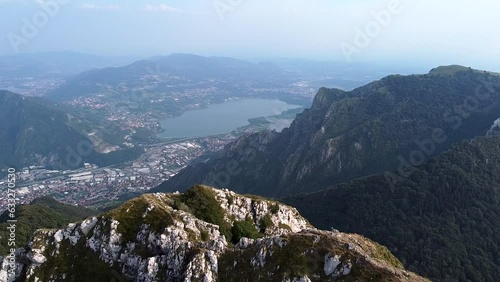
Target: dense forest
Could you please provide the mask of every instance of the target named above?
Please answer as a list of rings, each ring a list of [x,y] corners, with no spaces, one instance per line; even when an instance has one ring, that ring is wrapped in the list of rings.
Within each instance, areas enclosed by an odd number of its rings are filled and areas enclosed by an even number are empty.
[[[324,191],[287,198],[286,202],[295,206],[314,225],[320,228],[334,228],[342,231],[362,234],[388,247],[405,265],[409,269],[436,281],[497,281],[500,276],[500,177],[500,137],[484,137],[473,141],[468,141],[454,147],[448,152],[417,167],[410,168],[402,173],[383,173],[336,186]]]

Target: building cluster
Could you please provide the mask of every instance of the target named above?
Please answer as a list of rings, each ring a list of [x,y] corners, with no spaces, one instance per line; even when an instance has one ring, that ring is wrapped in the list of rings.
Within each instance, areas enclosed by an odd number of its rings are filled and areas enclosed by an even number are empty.
[[[40,78],[28,77],[4,78],[0,77],[0,89],[7,89],[18,94],[25,96],[42,97],[47,93],[55,89],[65,82],[63,79],[55,78]]]
[[[187,166],[189,162],[207,152],[221,149],[229,140],[215,137],[207,137],[198,139],[167,144],[161,144],[145,148],[145,153],[136,160],[122,165],[99,168],[95,165],[86,163],[84,167],[77,170],[67,171],[51,170],[44,167],[34,166],[23,168],[16,173],[17,181],[16,192],[18,204],[26,204],[41,196],[49,196],[66,203],[90,207],[97,207],[102,203],[107,203],[118,200],[132,193],[142,193],[157,186],[176,174],[180,170]],[[0,195],[0,211],[6,210],[8,202],[6,191]],[[7,178],[0,180],[0,187],[7,187]]]

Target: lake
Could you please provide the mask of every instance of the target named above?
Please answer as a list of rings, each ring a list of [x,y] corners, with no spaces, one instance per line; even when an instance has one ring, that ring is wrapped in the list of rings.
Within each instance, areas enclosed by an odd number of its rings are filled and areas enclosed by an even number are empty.
[[[202,109],[187,111],[178,117],[165,119],[161,122],[161,126],[165,131],[159,134],[159,137],[166,138],[183,138],[200,137],[228,133],[240,127],[249,125],[248,119],[278,115],[285,111],[301,107],[302,106],[294,105],[275,99],[244,99],[232,100],[219,104],[214,104]],[[279,120],[279,124],[271,124],[269,128],[280,130],[284,128],[283,120]]]

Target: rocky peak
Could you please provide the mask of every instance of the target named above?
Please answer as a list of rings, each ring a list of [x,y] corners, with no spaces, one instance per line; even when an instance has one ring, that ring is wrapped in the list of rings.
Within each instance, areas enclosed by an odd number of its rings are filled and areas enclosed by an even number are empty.
[[[349,93],[339,89],[337,89],[320,88],[318,92],[314,98],[312,105],[312,109],[318,109],[328,107],[326,108],[330,107],[333,102],[341,100],[347,97],[348,94]]]
[[[29,281],[142,281],[258,281],[335,281],[342,279],[380,278],[386,281],[424,281],[424,279],[405,271],[400,263],[386,248],[358,235],[343,234],[337,231],[321,231],[314,228],[293,208],[277,202],[253,196],[242,196],[228,190],[219,190],[204,186],[196,186],[181,194],[147,194],[129,201],[114,210],[78,223],[71,223],[65,229],[36,231],[28,249],[18,251],[17,277]],[[10,267],[5,259],[0,272],[0,278],[5,278]]]

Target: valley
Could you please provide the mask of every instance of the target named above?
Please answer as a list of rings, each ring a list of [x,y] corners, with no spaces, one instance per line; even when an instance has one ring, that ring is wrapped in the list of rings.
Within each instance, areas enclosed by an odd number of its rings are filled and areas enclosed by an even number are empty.
[[[492,219],[497,212],[495,205],[498,194],[494,189],[497,172],[497,132],[500,113],[500,78],[495,74],[458,66],[444,66],[419,75],[391,75],[351,90],[321,88],[310,102],[309,94],[294,95],[290,87],[284,99],[278,86],[273,94],[238,93],[211,89],[209,85],[177,93],[151,87],[147,92],[138,92],[143,82],[125,86],[121,80],[101,84],[91,81],[65,82],[62,88],[74,87],[85,90],[82,84],[99,86],[66,100],[54,100],[50,97],[25,97],[6,91],[0,92],[6,118],[4,139],[18,146],[31,138],[43,140],[31,149],[21,146],[15,153],[26,158],[16,166],[16,201],[20,210],[32,216],[31,210],[46,209],[57,221],[46,228],[60,228],[67,218],[52,209],[68,209],[63,205],[78,206],[72,219],[82,215],[97,214],[119,218],[124,205],[154,201],[151,195],[167,195],[166,208],[196,213],[192,201],[197,197],[192,191],[210,194],[228,190],[207,190],[193,185],[198,183],[250,195],[252,204],[263,196],[280,199],[299,209],[310,222],[330,232],[303,229],[286,240],[308,240],[309,236],[322,236],[332,242],[336,229],[367,235],[389,247],[383,256],[398,267],[402,266],[430,278],[443,281],[464,280],[479,276],[488,281],[498,273],[494,252],[476,251],[486,247],[478,243],[454,243],[455,248],[438,248],[434,242],[469,241],[477,242],[480,238],[474,235],[460,237],[448,231],[456,227],[443,223],[449,221],[468,233],[475,226],[489,234],[497,233],[498,225],[470,224],[471,216],[484,222]],[[223,221],[215,222],[227,241],[237,234],[232,244],[251,238],[255,239],[273,235],[251,232],[268,219],[253,219],[255,226],[250,226],[250,220],[235,221],[230,231]],[[224,268],[231,269],[226,263],[226,255],[245,251],[230,246],[220,258]],[[5,211],[10,201],[5,192],[0,198],[0,209]],[[413,245],[406,246],[414,237],[428,253],[424,255]],[[33,226],[25,222],[25,214],[21,216],[29,234],[41,226],[39,221]],[[134,229],[138,221],[127,217],[121,219],[124,225]],[[445,211],[447,204],[451,210],[459,206],[470,213]],[[491,236],[483,238],[495,251],[497,247]],[[472,162],[480,168],[469,173],[465,167]],[[177,198],[178,191],[186,193],[181,203]],[[43,134],[47,124],[53,125],[49,134]],[[108,267],[97,260],[93,262],[104,270]],[[84,248],[72,251],[93,255]],[[106,70],[108,76],[124,70]],[[132,236],[121,229],[122,235],[133,241]],[[0,184],[7,187],[8,179],[2,178]],[[472,257],[482,261],[481,265],[471,262]],[[98,232],[107,231],[104,221]],[[453,189],[457,194],[452,197],[446,190]],[[303,87],[310,84],[302,82],[292,85]],[[142,256],[153,255],[143,248]],[[462,259],[458,248],[466,249]],[[36,204],[54,200],[43,207]],[[190,232],[187,240],[197,240]],[[466,269],[458,271],[459,265],[465,265]],[[59,142],[59,146],[42,146]],[[4,171],[9,160],[4,158]],[[210,209],[208,221],[215,211]],[[412,275],[403,270],[400,275]],[[475,195],[467,187],[474,187]],[[30,237],[23,233],[23,241]],[[314,272],[304,268],[305,274]],[[414,217],[417,213],[426,219]],[[385,202],[391,207],[382,208]],[[221,279],[230,279],[222,274]]]
[[[23,204],[29,203],[38,197],[49,196],[67,204],[71,204],[99,209],[115,202],[119,203],[126,199],[146,192],[172,177],[192,161],[199,157],[219,150],[242,134],[265,129],[266,123],[264,127],[256,125],[245,126],[231,133],[214,135],[205,137],[187,138],[143,146],[144,152],[137,159],[118,164],[102,167],[89,163],[84,163],[84,167],[73,170],[60,170],[42,166],[32,166],[23,168],[16,174],[18,180],[16,192],[18,203]],[[7,209],[8,198],[1,195],[0,200],[0,211]],[[0,179],[0,185],[7,183],[7,178]]]
[[[0,0],[0,131],[0,282],[437,282],[500,282],[500,51],[498,1],[406,0],[354,1],[241,1],[233,0],[191,1],[73,0]]]
[[[87,63],[76,66],[74,62],[90,59],[85,55],[67,54],[71,59],[50,64],[46,58],[34,59],[36,55],[26,58],[21,56],[3,60],[7,70],[11,64],[18,67],[15,77],[12,73],[5,78],[31,79],[39,87],[43,87],[42,79],[58,79],[62,81],[35,94],[22,93],[45,111],[54,111],[74,132],[74,141],[61,144],[59,151],[41,153],[53,141],[41,141],[35,154],[17,157],[14,162],[3,157],[3,173],[11,166],[18,170],[18,202],[22,204],[28,203],[41,196],[50,196],[65,203],[97,208],[108,205],[147,191],[168,180],[198,157],[220,150],[227,144],[244,135],[266,130],[280,131],[289,126],[297,114],[310,104],[314,92],[312,86],[317,80],[333,79],[334,83],[344,83],[333,78],[335,72],[317,77],[303,71],[303,67],[290,62],[282,63],[286,71],[271,64],[255,64],[228,58],[209,58],[185,54],[176,54],[144,60],[122,66],[87,71],[76,75],[62,75],[61,70],[67,69],[70,74],[79,70],[113,62],[109,59],[101,62],[94,58]],[[31,73],[18,66],[34,64],[51,71],[43,77],[30,77]],[[241,80],[245,71],[258,72],[257,76]],[[357,84],[348,75],[345,79],[346,88]],[[6,209],[7,198],[2,195],[0,199],[0,209]],[[63,99],[60,93],[76,93]],[[47,140],[51,140],[57,133],[50,136],[41,135]],[[237,69],[230,72],[225,71],[228,66]],[[203,64],[212,65],[208,70],[202,68]],[[240,79],[237,85],[230,84],[236,79]],[[43,96],[36,100],[29,96]],[[20,100],[15,94],[7,94]],[[0,179],[0,183],[6,183],[6,179]],[[323,65],[320,69],[331,67]]]

